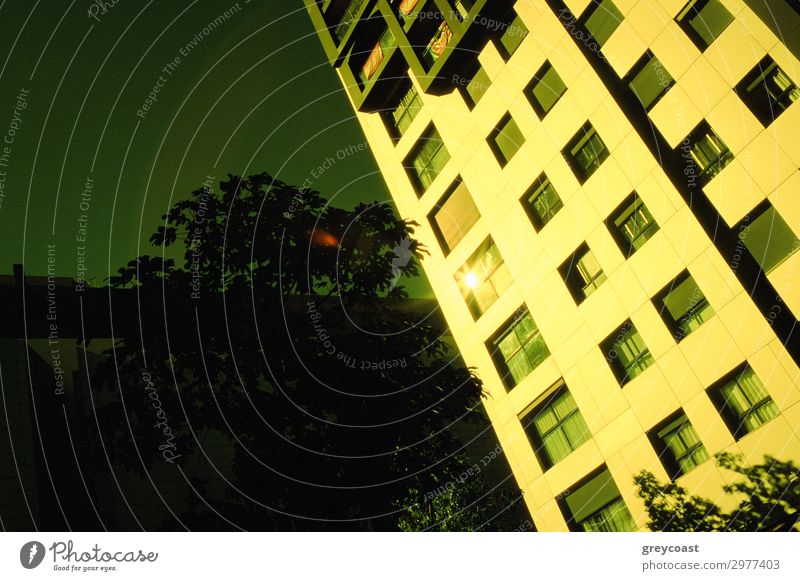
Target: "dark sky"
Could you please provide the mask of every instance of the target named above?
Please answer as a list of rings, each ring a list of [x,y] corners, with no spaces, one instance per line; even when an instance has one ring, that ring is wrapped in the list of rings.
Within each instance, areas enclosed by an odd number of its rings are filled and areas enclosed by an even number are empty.
[[[3,251],[0,272],[10,272],[12,263],[23,261],[29,274],[46,272],[49,243],[55,245],[56,273],[75,278],[79,259],[77,237],[85,232],[87,278],[100,282],[135,255],[159,253],[146,242],[170,204],[202,185],[209,174],[219,181],[229,173],[244,175],[266,171],[287,183],[302,184],[325,159],[365,140],[337,78],[326,59],[300,0],[200,0],[184,2],[118,0],[113,7],[101,9],[101,2],[48,0],[34,1],[0,0],[0,139],[13,141],[0,144],[0,242]],[[386,200],[389,194],[368,150],[339,161],[311,185],[338,204],[349,208],[359,201]],[[150,92],[158,87],[157,100],[144,112]],[[90,196],[83,196],[88,177],[93,181]]]

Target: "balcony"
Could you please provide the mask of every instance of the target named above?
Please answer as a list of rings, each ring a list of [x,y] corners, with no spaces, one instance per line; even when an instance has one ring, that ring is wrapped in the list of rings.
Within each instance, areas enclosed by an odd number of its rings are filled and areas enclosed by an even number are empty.
[[[334,30],[334,35],[339,43],[343,40],[356,22],[358,22],[361,11],[368,2],[368,0],[350,0]]]

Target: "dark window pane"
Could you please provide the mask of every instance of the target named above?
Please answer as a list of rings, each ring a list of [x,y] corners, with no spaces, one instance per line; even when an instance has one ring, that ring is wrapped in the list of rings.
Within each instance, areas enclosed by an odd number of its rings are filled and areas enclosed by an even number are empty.
[[[770,273],[800,248],[800,241],[791,228],[773,206],[769,205],[762,213],[745,228],[740,230],[739,237],[752,255],[766,273]]]
[[[517,15],[505,29],[500,39],[500,43],[506,59],[510,58],[516,51],[528,34],[529,32],[519,15]]]
[[[689,274],[687,270],[677,278],[661,293],[656,301],[656,305],[665,322],[672,332],[677,343],[698,328],[714,315],[714,310],[693,278]]]
[[[445,254],[449,253],[463,238],[480,218],[480,214],[465,184],[459,180],[452,186],[439,203],[429,217],[432,227],[438,238]]]
[[[559,271],[578,305],[603,284],[607,278],[595,256],[591,251],[586,243],[583,243],[567,261],[559,267]]]
[[[705,50],[725,29],[732,22],[733,17],[719,0],[690,0],[679,13],[676,20],[690,38],[701,51]]]
[[[450,158],[449,154],[437,130],[431,125],[423,135],[415,148],[411,153],[405,164],[419,193],[423,193],[438,175]]]
[[[550,356],[549,351],[530,314],[526,309],[522,309],[511,319],[504,324],[485,345],[494,359],[497,369],[507,389],[513,388]]]
[[[501,166],[505,166],[509,162],[524,143],[525,139],[518,125],[510,115],[506,114],[501,120],[488,139],[489,144],[498,159]]]
[[[656,103],[659,98],[665,94],[674,83],[674,80],[660,61],[648,51],[644,58],[634,70],[631,80],[629,82],[630,87],[645,109],[648,110]]]
[[[536,230],[541,230],[556,214],[563,206],[563,204],[554,187],[545,174],[541,174],[528,190],[521,200],[524,207]]]
[[[628,257],[642,247],[646,241],[653,237],[659,228],[650,212],[635,192],[626,199],[612,215],[608,224],[623,253]]]
[[[549,468],[565,458],[582,444],[590,439],[591,435],[587,426],[571,395],[562,382],[560,387],[553,392],[542,404],[537,406],[523,417],[521,421],[537,456],[545,467]]]
[[[775,62],[772,57],[767,56],[754,67],[736,87],[736,92],[763,125],[767,126],[800,97],[800,91],[795,83]]]
[[[566,86],[556,71],[548,61],[537,73],[526,91],[530,102],[540,119],[544,117],[566,91]]]
[[[586,27],[600,47],[604,45],[613,33],[619,26],[624,18],[622,14],[616,6],[611,0],[592,0],[584,14],[589,14],[583,18]]]
[[[590,122],[586,123],[573,138],[562,153],[576,175],[580,183],[585,182],[600,166],[608,158],[609,153],[604,143]]]
[[[637,376],[654,363],[654,359],[635,326],[629,319],[612,334],[602,342],[601,347],[605,358],[621,385],[625,384]]]
[[[584,484],[564,495],[562,503],[571,529],[592,532],[622,532],[635,530],[635,524],[631,515],[624,503],[609,471],[605,469]]]

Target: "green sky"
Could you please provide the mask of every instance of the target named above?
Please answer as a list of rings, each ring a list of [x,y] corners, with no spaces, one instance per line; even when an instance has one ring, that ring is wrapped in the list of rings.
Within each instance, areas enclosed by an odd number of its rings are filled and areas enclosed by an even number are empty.
[[[329,66],[300,1],[197,0],[193,2],[119,1],[105,11],[89,0],[44,0],[35,4],[0,0],[0,135],[15,131],[4,162],[1,171],[0,241],[3,249],[0,272],[10,272],[13,263],[23,262],[30,274],[46,272],[48,244],[55,244],[57,274],[74,277],[78,262],[78,236],[85,226],[87,278],[101,281],[134,256],[155,251],[146,242],[171,202],[201,186],[209,174],[221,180],[229,173],[243,175],[267,170],[280,180],[299,185],[308,179],[336,204],[350,207],[359,201],[388,200],[388,192],[369,151],[346,156],[316,180],[310,172],[342,149],[365,142],[334,71]],[[92,180],[91,197],[83,196],[88,177]],[[158,93],[145,112],[148,96],[157,86]],[[23,90],[28,92],[23,104],[16,98]]]

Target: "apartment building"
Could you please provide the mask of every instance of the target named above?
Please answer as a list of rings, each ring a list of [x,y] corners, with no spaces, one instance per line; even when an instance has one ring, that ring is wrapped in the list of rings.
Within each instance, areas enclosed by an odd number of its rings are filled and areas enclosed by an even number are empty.
[[[796,323],[800,308],[800,104],[800,3],[790,0],[304,0],[331,64],[336,68],[401,216],[419,222],[417,236],[432,254],[422,263],[466,363],[477,368],[489,394],[486,407],[538,531],[643,530],[648,519],[633,482],[634,474],[646,469],[728,507],[722,487],[732,476],[716,467],[712,457],[723,450],[743,455],[746,462],[762,462],[764,454],[800,461],[800,342]]]

